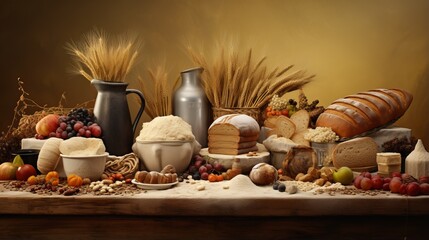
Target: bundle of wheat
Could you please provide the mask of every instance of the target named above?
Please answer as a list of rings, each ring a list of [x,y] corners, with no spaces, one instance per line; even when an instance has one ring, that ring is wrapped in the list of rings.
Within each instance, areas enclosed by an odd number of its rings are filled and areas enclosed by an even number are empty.
[[[214,108],[261,108],[267,105],[271,98],[276,94],[281,96],[288,92],[296,90],[301,88],[312,80],[314,75],[307,76],[305,71],[300,70],[287,74],[294,65],[290,65],[280,70],[276,68],[270,71],[266,65],[264,65],[266,58],[262,57],[255,65],[252,59],[252,49],[250,49],[245,57],[240,56],[234,44],[219,44],[219,48],[215,50],[213,61],[209,62],[205,56],[209,54],[194,50],[189,44],[187,47],[187,52],[194,63],[204,68],[205,70],[202,75],[203,84],[207,97]]]
[[[74,57],[77,72],[89,80],[94,79],[111,82],[124,82],[126,75],[130,72],[136,61],[138,55],[138,51],[141,45],[136,36],[123,36],[116,39],[110,39],[105,32],[95,30],[86,35],[81,43],[72,42],[67,44],[66,47],[70,55]]]
[[[150,83],[144,81],[143,77],[138,77],[140,88],[145,98],[146,103],[145,107],[145,111],[148,115],[152,119],[159,116],[165,116],[173,114],[172,100],[174,92],[178,87],[180,78],[178,77],[173,80],[168,80],[168,74],[165,69],[165,65],[159,65],[152,68],[148,68],[148,72]]]

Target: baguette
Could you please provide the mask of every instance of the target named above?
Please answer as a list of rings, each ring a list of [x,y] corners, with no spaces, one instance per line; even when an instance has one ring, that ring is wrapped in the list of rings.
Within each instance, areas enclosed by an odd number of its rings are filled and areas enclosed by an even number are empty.
[[[400,89],[374,89],[369,91],[347,96],[336,100],[330,105],[326,109],[318,118],[316,122],[316,127],[330,127],[340,138],[350,138],[361,134],[376,128],[381,127],[398,119],[404,114],[410,105],[414,97],[409,93]]]

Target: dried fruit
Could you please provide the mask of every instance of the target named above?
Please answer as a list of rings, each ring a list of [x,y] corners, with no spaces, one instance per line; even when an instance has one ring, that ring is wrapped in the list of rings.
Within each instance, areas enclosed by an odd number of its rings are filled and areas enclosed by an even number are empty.
[[[69,186],[78,187],[82,186],[83,182],[83,181],[82,177],[79,176],[75,174],[72,174],[67,177],[67,183]]]

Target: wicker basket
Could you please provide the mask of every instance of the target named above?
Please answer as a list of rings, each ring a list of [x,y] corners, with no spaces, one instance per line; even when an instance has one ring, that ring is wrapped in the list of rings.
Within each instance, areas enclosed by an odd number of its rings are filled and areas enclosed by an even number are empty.
[[[212,107],[213,114],[213,118],[214,120],[221,116],[229,114],[245,114],[252,117],[253,118],[259,123],[257,124],[261,124],[261,112],[260,108],[242,107],[244,108],[222,108]]]

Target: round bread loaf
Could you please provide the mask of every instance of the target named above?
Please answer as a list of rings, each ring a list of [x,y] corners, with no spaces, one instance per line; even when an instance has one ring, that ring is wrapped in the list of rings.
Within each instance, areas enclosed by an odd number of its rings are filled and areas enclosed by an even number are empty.
[[[249,176],[253,183],[257,185],[268,185],[272,184],[276,181],[278,177],[278,173],[276,168],[273,166],[269,164],[265,163],[259,163],[254,166],[251,170]]]
[[[411,94],[401,89],[376,89],[365,92],[362,92],[342,98],[336,100],[330,105],[326,109],[318,118],[316,122],[316,127],[330,127],[340,138],[350,138],[379,127],[394,121],[401,117],[406,111],[412,102],[413,98]]]

